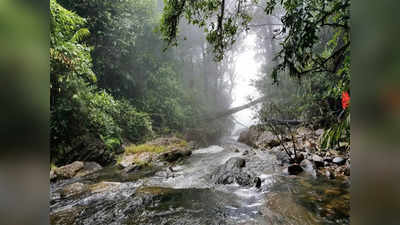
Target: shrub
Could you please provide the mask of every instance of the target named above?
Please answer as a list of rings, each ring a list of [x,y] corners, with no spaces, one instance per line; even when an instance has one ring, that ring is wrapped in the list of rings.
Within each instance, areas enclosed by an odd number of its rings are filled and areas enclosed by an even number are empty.
[[[126,100],[121,100],[116,108],[118,112],[115,114],[115,118],[118,124],[122,130],[122,135],[130,140],[134,142],[140,142],[144,141],[153,136],[152,126],[150,116],[146,113],[141,112],[137,112],[135,108]]]

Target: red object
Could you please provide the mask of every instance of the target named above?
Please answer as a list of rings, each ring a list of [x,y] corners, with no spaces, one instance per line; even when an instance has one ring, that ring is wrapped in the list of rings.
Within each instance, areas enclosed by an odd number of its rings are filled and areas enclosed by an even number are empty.
[[[350,102],[350,97],[348,93],[349,92],[342,92],[342,108],[345,109],[349,106]]]

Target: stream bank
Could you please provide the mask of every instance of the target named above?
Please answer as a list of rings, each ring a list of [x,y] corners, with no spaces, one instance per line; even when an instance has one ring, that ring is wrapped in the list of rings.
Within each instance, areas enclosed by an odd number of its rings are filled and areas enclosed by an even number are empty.
[[[276,155],[278,160],[280,161],[280,165],[284,168],[284,172],[290,175],[296,175],[300,173],[307,173],[315,177],[325,176],[329,179],[341,179],[350,182],[350,147],[349,143],[342,142],[340,145],[329,149],[321,149],[319,144],[324,132],[323,128],[315,130],[302,126],[292,129],[295,131],[291,134],[283,135],[284,134],[276,135],[272,132],[258,125],[254,125],[239,134],[238,141],[246,144],[261,151],[267,151]]]

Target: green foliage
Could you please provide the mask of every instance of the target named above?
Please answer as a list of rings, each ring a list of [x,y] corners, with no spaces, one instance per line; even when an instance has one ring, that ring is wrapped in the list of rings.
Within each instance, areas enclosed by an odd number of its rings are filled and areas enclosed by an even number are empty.
[[[340,141],[344,141],[348,143],[350,142],[350,113],[347,111],[344,119],[336,124],[335,124],[326,131],[325,132],[321,140],[321,147],[324,149],[328,149],[332,147],[338,146],[340,145]]]
[[[79,154],[83,146],[88,146],[95,142],[93,151],[101,151],[105,149],[112,153],[120,148],[122,138],[127,138],[136,141],[142,141],[152,133],[149,117],[144,113],[139,113],[126,101],[119,101],[104,91],[99,91],[95,85],[96,77],[92,69],[92,61],[89,48],[83,42],[90,33],[84,28],[85,20],[60,6],[55,0],[50,0],[51,18],[50,48],[51,78],[50,90],[51,94],[51,114],[50,125],[51,137],[50,141],[51,147],[51,158],[57,164],[79,159],[79,157],[88,157]],[[104,154],[104,163],[110,161],[111,154]]]
[[[266,30],[274,30],[268,38],[264,36],[262,39],[283,39],[279,47],[275,47],[276,43],[266,43],[261,47],[273,45],[272,49],[265,49],[266,52],[276,52],[277,56],[272,61],[272,66],[266,70],[266,74],[272,75],[272,82],[265,76],[257,85],[259,89],[268,96],[275,100],[274,104],[265,103],[260,112],[261,119],[267,120],[274,116],[292,119],[300,117],[310,121],[314,119],[317,126],[330,127],[334,130],[341,129],[341,133],[346,133],[343,129],[347,129],[347,125],[337,126],[337,116],[341,113],[340,100],[341,92],[350,90],[350,28],[350,0],[336,0],[332,1],[316,0],[295,1],[289,0],[277,1],[273,0],[262,6],[266,15],[272,15],[275,11],[279,11],[278,16],[283,15],[280,22],[282,26],[278,29],[271,26]],[[252,19],[251,13],[257,12],[251,4],[258,4],[258,1],[248,2],[238,1],[228,7],[225,6],[225,1],[203,0],[198,1],[173,0],[165,2],[160,31],[169,45],[177,45],[178,26],[181,17],[185,17],[188,23],[203,27],[207,41],[211,44],[217,61],[223,60],[224,52],[234,43],[238,33],[249,29],[249,23]],[[265,84],[279,81],[284,79],[286,88],[290,88],[289,94],[279,90],[269,91]],[[287,76],[303,78],[302,82],[296,87]],[[276,99],[275,97],[286,94],[286,100]],[[327,136],[337,135],[338,132],[328,132]],[[280,106],[272,108],[278,101]]]
[[[147,83],[148,89],[144,91],[143,95],[137,100],[137,104],[142,111],[148,112],[151,116],[155,127],[161,129],[166,127],[173,130],[181,130],[186,125],[185,123],[189,118],[191,108],[190,104],[186,104],[185,99],[185,94],[181,82],[177,79],[177,75],[170,65],[164,65],[157,71],[149,76]]]
[[[151,119],[148,113],[138,112],[135,109],[127,100],[123,100],[118,102],[116,109],[117,113],[116,113],[114,118],[116,119],[117,123],[122,130],[122,135],[130,140],[134,142],[140,142],[148,139],[153,136],[152,126]]]
[[[193,102],[190,96],[191,90],[185,90],[178,67],[179,63],[172,51],[162,53],[161,50],[164,43],[154,31],[158,26],[157,21],[158,17],[154,10],[155,1],[145,0],[140,1],[128,0],[113,2],[89,0],[67,1],[62,0],[63,5],[77,12],[82,16],[87,18],[89,29],[92,35],[88,41],[94,46],[92,53],[95,71],[99,76],[98,85],[116,97],[126,99],[141,111],[149,113],[154,129],[159,133],[167,133],[181,130],[193,121],[192,117],[198,110],[198,104]],[[144,127],[149,127],[149,124],[136,124],[136,118],[127,114],[122,117],[126,122],[131,120],[132,126],[122,129],[138,133]],[[141,137],[129,137],[135,141]],[[130,20],[129,24],[124,23]]]
[[[350,114],[348,110],[343,111],[341,105],[341,93],[350,90],[350,28],[350,0],[325,1],[321,0],[288,1],[269,1],[264,12],[270,15],[280,8],[284,8],[284,15],[281,20],[282,26],[277,35],[282,37],[281,47],[274,61],[275,65],[267,70],[266,74],[271,74],[272,80],[265,77],[260,81],[258,86],[260,90],[270,96],[271,92],[265,84],[273,82],[277,83],[285,89],[288,83],[294,83],[287,76],[300,78],[297,86],[287,89],[293,91],[286,93],[287,99],[292,99],[287,108],[288,100],[280,102],[278,107],[281,115],[290,113],[292,118],[305,120],[317,127],[324,127],[326,131],[322,139],[322,147],[330,147],[339,143],[343,139],[349,142]],[[267,120],[271,115],[268,104],[264,104],[260,112],[261,119]],[[344,115],[346,119],[337,119]]]
[[[216,67],[209,70],[212,56],[208,50],[199,51],[206,43],[205,39],[196,43],[194,48],[170,49],[162,53],[164,43],[157,30],[160,26],[154,0],[128,0],[114,1],[80,0],[75,1],[59,0],[62,6],[70,10],[66,10],[62,7],[57,11],[56,16],[66,17],[63,12],[78,18],[78,22],[68,23],[68,29],[74,29],[64,34],[64,28],[56,26],[51,29],[58,29],[54,36],[63,35],[60,39],[55,40],[51,51],[55,51],[52,66],[55,75],[52,81],[52,136],[52,145],[67,149],[65,152],[75,151],[75,143],[88,142],[94,138],[106,149],[117,152],[122,140],[128,139],[135,143],[139,143],[156,134],[180,133],[199,125],[197,119],[209,112],[217,111],[229,105],[222,76],[224,70],[218,71],[216,64],[211,64]],[[223,32],[233,35],[238,32],[235,20],[223,19]],[[194,59],[202,57],[201,70],[187,71],[188,65],[198,66]],[[210,1],[202,6],[211,10],[221,4],[217,1]],[[211,134],[221,133],[221,128],[215,123]],[[206,28],[219,36],[221,29],[216,33],[210,28]],[[222,44],[229,43],[227,38]],[[212,130],[208,126],[205,132]],[[187,58],[193,59],[189,64]],[[161,26],[160,31],[164,32]],[[57,15],[60,11],[62,15]]]
[[[248,26],[247,26],[251,19],[251,17],[246,9],[251,3],[243,0],[238,0],[236,6],[235,3],[232,9],[227,7],[228,3],[225,3],[225,0],[220,1],[214,0],[186,1],[187,0],[169,0],[164,2],[165,4],[161,21],[160,28],[163,38],[168,44],[168,46],[177,45],[178,26],[182,16],[190,23],[204,29],[207,41],[212,45],[216,60],[221,61],[224,56],[224,51],[235,43],[235,39],[240,30],[248,30]]]
[[[143,46],[158,46],[151,42],[156,40],[155,35],[151,36],[148,43],[143,43],[144,37],[149,38],[149,33],[153,33],[155,17],[154,16],[154,1],[150,0],[128,0],[114,1],[80,0],[72,1],[64,0],[60,0],[61,4],[65,7],[76,12],[81,16],[87,19],[88,28],[91,34],[88,43],[93,46],[92,55],[95,73],[99,76],[99,87],[106,89],[115,96],[120,97],[136,97],[144,87],[142,83],[146,80],[145,70],[151,66],[154,59],[143,54],[137,54]]]
[[[325,1],[321,0],[291,1],[282,1],[282,5],[285,11],[285,15],[281,19],[283,26],[280,32],[285,37],[282,43],[282,49],[278,55],[282,60],[274,70],[281,71],[288,70],[290,75],[300,77],[304,75],[319,72],[335,73],[341,67],[344,57],[348,54],[350,47],[350,0],[345,0]],[[318,45],[323,40],[321,34],[327,30],[340,34],[329,38],[333,40],[328,44],[328,54],[322,54],[321,49],[317,49]],[[271,14],[278,5],[275,1],[270,1],[265,10],[267,14]],[[327,42],[323,41],[324,45]]]

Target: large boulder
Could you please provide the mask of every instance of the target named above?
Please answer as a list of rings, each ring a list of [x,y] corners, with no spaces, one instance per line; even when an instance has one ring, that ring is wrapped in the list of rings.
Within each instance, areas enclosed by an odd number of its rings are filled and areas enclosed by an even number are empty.
[[[158,155],[158,159],[163,161],[172,162],[176,161],[182,158],[190,156],[192,154],[192,150],[191,149],[193,148],[192,143],[188,143],[185,141],[176,137],[170,137],[166,138],[160,138],[156,139],[149,143],[155,145],[162,146],[167,150]]]
[[[260,186],[259,182],[261,182],[257,178],[252,176],[248,173],[244,171],[243,170],[246,164],[245,160],[241,158],[237,157],[233,157],[228,160],[222,165],[217,169],[213,175],[211,175],[211,179],[217,184],[229,184],[236,183],[243,186]]]
[[[143,165],[137,164],[132,164],[128,166],[122,170],[125,173],[130,173],[141,170],[143,167]]]
[[[134,164],[135,164],[135,155],[133,154],[127,155],[123,154],[125,155],[122,155],[122,159],[121,160],[118,164],[118,166],[122,169],[126,168]]]
[[[143,165],[148,164],[155,160],[158,157],[156,153],[150,152],[139,152],[141,153],[130,154],[126,154],[122,155],[122,157],[119,163],[118,162],[118,166],[122,169],[130,167],[134,165],[140,164]]]
[[[57,178],[66,179],[74,177],[76,173],[84,167],[84,163],[80,161],[76,161],[72,163],[65,165],[61,167],[57,168],[54,169],[54,174],[55,174]]]
[[[256,143],[259,136],[261,132],[261,130],[256,126],[251,126],[248,130],[241,132],[239,137],[238,141],[246,144],[252,147],[257,147],[257,145]]]
[[[181,139],[174,137],[162,138],[158,138],[142,145],[137,146],[133,146],[132,149],[128,150],[123,154],[121,159],[118,164],[121,169],[125,168],[130,167],[135,164],[148,164],[152,162],[157,162],[162,161],[173,162],[185,157],[192,155],[192,144],[185,141]]]
[[[96,162],[103,166],[111,164],[115,162],[115,154],[121,151],[121,147],[116,147],[114,150],[110,150],[98,136],[90,133],[84,135],[76,137],[72,140],[71,145],[65,148],[60,151],[52,151],[51,156],[56,165],[62,164],[60,165],[71,163],[77,161],[91,161]]]
[[[280,145],[280,141],[278,137],[270,131],[263,131],[258,137],[256,143],[257,146],[260,146],[266,148],[272,148]]]
[[[98,164],[99,163],[93,162],[84,162],[84,166],[78,171],[74,177],[82,177],[95,172],[102,169],[103,167]]]
[[[159,159],[163,161],[172,162],[176,161],[179,159],[190,156],[192,153],[193,152],[189,149],[173,149],[173,150],[165,152],[160,154]]]
[[[232,170],[239,169],[245,167],[246,163],[245,159],[237,157],[233,157],[226,161],[224,165],[224,169],[228,170]]]
[[[102,169],[102,166],[95,162],[86,162],[76,161],[74,162],[51,170],[50,173],[50,180],[53,181],[57,179],[69,179],[75,177],[82,177]]]

